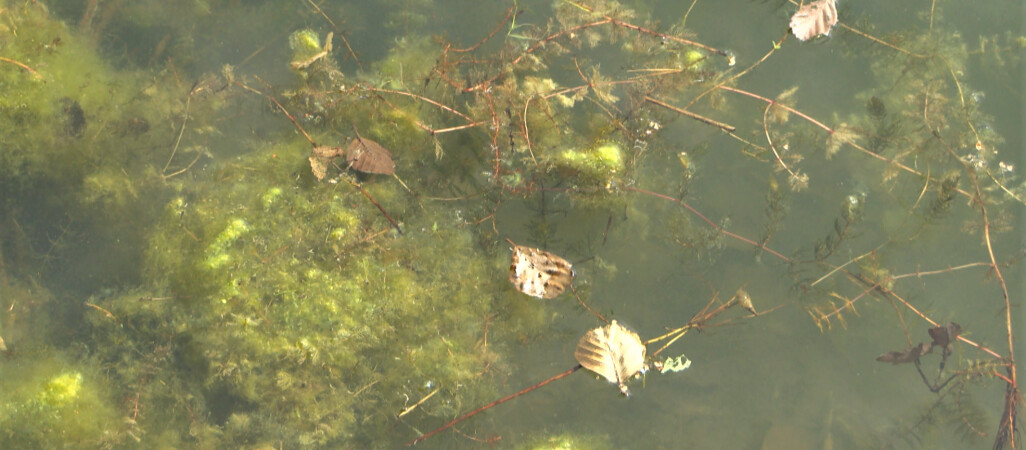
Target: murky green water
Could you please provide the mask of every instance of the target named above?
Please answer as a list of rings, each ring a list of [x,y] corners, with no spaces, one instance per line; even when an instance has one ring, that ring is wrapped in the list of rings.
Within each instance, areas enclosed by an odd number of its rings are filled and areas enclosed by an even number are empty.
[[[940,348],[919,359],[928,382],[953,380],[932,394],[912,364],[881,364],[877,356],[931,340],[924,318],[961,324],[964,337],[1006,358],[1009,342],[1003,289],[991,265],[977,185],[990,229],[989,242],[1011,300],[1010,328],[1021,355],[1024,236],[1023,4],[1014,2],[841,2],[839,27],[827,38],[801,43],[786,31],[797,5],[779,1],[626,2],[618,8],[595,2],[389,2],[193,2],[175,7],[118,1],[32,5],[0,1],[1,102],[3,149],[0,333],[8,349],[0,356],[0,428],[19,446],[331,448],[398,447],[476,407],[574,367],[574,348],[585,331],[603,324],[570,294],[544,301],[521,295],[507,281],[507,240],[552,251],[575,263],[575,289],[589,307],[651,339],[684,324],[713,300],[717,306],[744,287],[761,313],[755,318],[735,308],[716,318],[730,323],[691,331],[659,355],[690,357],[691,369],[633,380],[629,399],[585,370],[489,410],[417,445],[422,447],[585,448],[990,448],[1003,413],[1007,371],[994,356],[965,342],[955,343],[939,378]],[[287,118],[259,92],[273,95],[320,144],[341,145],[354,129],[392,149],[401,181],[331,169],[325,182],[310,175],[309,145]],[[321,40],[334,30],[333,49],[306,68],[289,69],[298,57],[289,35],[304,28]],[[585,151],[606,142],[620,147],[624,163],[611,171],[570,163],[565,150]],[[688,62],[689,46],[637,30],[637,25],[722,50]],[[737,128],[732,134],[647,102],[645,95]],[[828,131],[795,114],[786,115],[754,96],[779,100],[848,139],[831,149]],[[549,94],[576,86],[573,107]],[[68,58],[96,50],[102,59]]]

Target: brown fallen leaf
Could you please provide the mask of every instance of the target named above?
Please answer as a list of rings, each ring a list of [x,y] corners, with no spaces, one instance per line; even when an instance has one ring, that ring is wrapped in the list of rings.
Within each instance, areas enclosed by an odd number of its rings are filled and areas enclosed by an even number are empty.
[[[645,362],[646,348],[637,334],[624,327],[613,320],[607,326],[592,329],[581,338],[575,351],[575,359],[585,368],[599,375],[612,383],[617,384],[621,392],[625,395],[630,395],[625,382],[638,373],[647,369]]]
[[[395,171],[395,165],[390,151],[385,148],[376,142],[372,140],[362,137],[357,133],[355,138],[350,141],[345,150],[345,156],[350,167],[360,172],[376,174],[392,175]]]
[[[799,9],[791,18],[790,23],[790,27],[794,35],[801,41],[805,41],[814,37],[828,34],[832,28],[837,22],[837,17],[836,0],[818,0],[806,4]]]

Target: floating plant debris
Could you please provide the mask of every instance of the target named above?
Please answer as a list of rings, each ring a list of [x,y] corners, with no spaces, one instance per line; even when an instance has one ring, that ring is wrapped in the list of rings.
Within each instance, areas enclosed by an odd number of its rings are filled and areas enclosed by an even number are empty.
[[[739,305],[745,310],[753,315],[758,315],[758,313],[754,307],[750,296],[748,292],[742,288],[740,288],[735,292],[735,297]]]
[[[320,145],[313,148],[312,155],[308,158],[311,166],[311,171],[318,180],[323,180],[327,172],[327,164],[335,157],[344,155],[344,151],[342,147],[333,147]]]
[[[563,258],[549,252],[529,247],[514,245],[510,270],[510,280],[519,291],[531,296],[548,299],[556,297],[565,291],[572,281],[573,273],[571,264]]]
[[[943,326],[931,328],[928,332],[932,340],[930,345],[943,348],[946,354],[951,351],[951,345],[958,337],[962,331],[960,324],[950,322]]]
[[[945,357],[951,353],[951,344],[958,339],[958,336],[962,333],[962,329],[960,325],[954,322],[950,322],[943,326],[930,328],[928,332],[932,340],[930,344],[924,343],[920,343],[905,350],[901,351],[892,351],[878,357],[876,360],[882,362],[887,362],[895,364],[914,362],[921,356],[931,353],[935,347],[942,349],[943,356]]]
[[[647,369],[645,362],[646,348],[637,334],[629,330],[613,320],[608,325],[591,330],[581,338],[575,351],[575,359],[585,368],[594,372],[612,383],[617,384],[621,392],[625,395],[629,395],[625,382],[638,373]]]
[[[932,346],[924,343],[920,343],[903,351],[891,351],[876,358],[877,361],[882,362],[897,364],[913,362],[919,359],[919,357],[929,353],[932,349]]]
[[[805,41],[814,37],[824,35],[828,35],[833,26],[837,23],[837,19],[836,0],[818,0],[804,5],[791,17],[790,28],[795,36],[801,41]]]

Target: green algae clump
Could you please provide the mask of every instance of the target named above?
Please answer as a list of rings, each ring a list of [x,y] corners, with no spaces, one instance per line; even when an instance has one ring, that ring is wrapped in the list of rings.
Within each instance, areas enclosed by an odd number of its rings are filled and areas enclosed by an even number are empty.
[[[42,404],[49,407],[56,407],[65,405],[77,398],[82,387],[82,377],[81,373],[75,372],[69,372],[53,377],[44,385],[43,389],[39,394],[39,399]]]
[[[0,391],[5,392],[0,402],[0,432],[6,448],[73,448],[96,447],[121,432],[122,420],[113,404],[93,377],[86,375],[60,358],[45,357],[34,361],[22,361],[0,369]]]
[[[392,431],[395,415],[435,390],[406,420],[439,420],[492,398],[507,371],[504,362],[505,343],[545,324],[551,317],[536,313],[540,306],[513,305],[517,300],[502,274],[506,255],[488,256],[448,205],[418,205],[394,179],[368,179],[362,186],[402,225],[401,235],[365,196],[347,183],[315,183],[305,162],[310,146],[303,140],[261,149],[213,172],[213,180],[198,182],[170,201],[150,240],[146,266],[146,282],[162,293],[115,295],[91,300],[120,319],[138,325],[132,329],[109,327],[109,320],[97,315],[93,330],[103,360],[118,361],[118,376],[129,386],[140,382],[139,367],[158,366],[160,384],[173,387],[171,396],[155,389],[141,392],[140,403],[164,405],[143,419],[142,429],[164,429],[169,441],[195,445],[236,446],[262,442],[283,442],[287,446],[380,446],[397,438]],[[178,362],[152,357],[169,345]],[[210,419],[197,424],[190,411]],[[141,302],[139,298],[159,297],[166,300]]]
[[[559,152],[553,160],[553,166],[562,174],[573,177],[583,186],[595,186],[610,189],[616,180],[624,173],[625,163],[622,150],[618,144],[611,142],[606,142],[586,150],[567,149]]]

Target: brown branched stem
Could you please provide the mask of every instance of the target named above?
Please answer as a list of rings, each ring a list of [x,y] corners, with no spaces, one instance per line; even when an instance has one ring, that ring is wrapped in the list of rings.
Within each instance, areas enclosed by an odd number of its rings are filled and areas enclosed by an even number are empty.
[[[1008,352],[1006,359],[1008,364],[1006,368],[1009,385],[1005,400],[1006,404],[995,442],[995,448],[1006,439],[1012,448],[1017,448],[1016,439],[1016,405],[1020,396],[1017,384],[1017,373],[1015,365],[1014,340],[1014,334],[1012,324],[1012,308],[1010,296],[1005,279],[995,256],[991,236],[991,225],[985,199],[981,190],[976,172],[960,157],[941,135],[939,131],[928,123],[938,142],[944,145],[950,155],[962,165],[965,172],[970,178],[975,194],[973,198],[975,204],[979,209],[983,222],[983,238],[992,270],[1002,291],[1004,306],[1004,311]]]
[[[694,41],[655,31],[613,18],[609,16],[604,16],[612,24],[663,39],[703,49],[712,53],[726,57],[730,57],[728,53],[710,46]],[[588,6],[567,0],[563,0],[568,3],[588,12],[595,13],[594,9]]]
[[[898,294],[884,287],[881,282],[872,282],[845,270],[843,272],[853,279],[867,287],[860,295],[853,299],[847,300],[845,306],[823,315],[812,317],[818,321],[828,319],[838,314],[846,308],[852,308],[857,300],[873,292],[878,291],[890,298],[895,299],[918,316],[935,327],[940,326],[938,322],[926,315]],[[741,241],[760,249],[764,250],[786,262],[792,262],[793,260],[768,247],[749,239],[726,230],[686,203],[670,196],[627,185],[624,189],[636,192],[677,203],[683,206],[719,232],[727,236]],[[1003,359],[1002,355],[960,334],[957,339],[997,358]],[[947,271],[959,270],[980,265],[980,263],[972,263],[947,269]],[[689,325],[684,325],[678,332],[690,329]],[[940,273],[940,271],[916,273],[927,274]],[[914,274],[900,275],[901,278],[914,276]],[[1012,383],[1012,378],[1006,378],[1007,382]],[[991,262],[986,264],[991,267]]]
[[[30,73],[38,79],[43,79],[43,76],[38,72],[29,66],[19,61],[9,58],[0,56],[0,61],[10,63],[16,65]]]
[[[836,131],[817,120],[798,110],[786,105],[773,100],[751,92],[720,84],[717,88],[747,96],[786,110],[802,118],[829,133],[832,134]],[[866,155],[879,160],[885,162],[906,172],[931,181],[938,181],[913,168],[903,164],[895,160],[873,152],[854,142],[848,141],[844,142]],[[960,188],[956,188],[955,191],[968,198],[973,198],[970,193]]]
[[[583,367],[579,364],[566,371],[558,374],[520,391],[497,400],[471,411],[449,422],[441,427],[435,429],[407,443],[406,446],[411,446],[423,441],[440,432],[450,428],[459,423],[473,416],[498,405],[516,398],[546,385],[552,382],[568,376]]]
[[[580,31],[590,28],[606,25],[612,25],[628,29],[664,40],[676,42],[682,44],[696,47],[729,58],[729,53],[704,44],[677,36],[656,31],[614,18],[604,14],[601,19],[591,22],[564,29],[540,39],[509,63],[509,67],[514,67],[531,54],[543,47],[549,42],[560,37],[573,35]],[[435,71],[451,86],[465,92],[485,91],[495,82],[505,74],[500,72],[487,79],[469,87],[463,87],[447,77],[436,68]],[[595,12],[591,7],[577,3],[564,0],[569,4],[591,13]],[[446,61],[446,53],[443,53],[442,62]]]
[[[391,217],[385,209],[377,202],[375,198],[362,187],[362,185],[343,176],[344,177],[340,177],[359,190],[382,214],[396,230],[401,235],[402,231],[397,221]]]
[[[684,325],[668,332],[663,335],[650,339],[644,342],[645,346],[662,341],[667,340],[661,347],[650,354],[648,358],[654,358],[664,350],[681,338],[689,331],[693,329],[701,329],[726,325],[734,321],[733,319],[728,319],[712,324],[707,323],[732,307],[738,305],[737,298],[737,293],[731,299],[711,310],[710,309],[717,299],[715,294],[703,309],[697,313]],[[763,315],[773,311],[784,305],[779,305],[764,312],[759,315]]]
[[[231,83],[255,94],[265,97],[279,108],[301,133],[312,146],[317,146],[317,144],[302,127],[298,122],[274,97],[239,82],[232,80]]]
[[[735,132],[736,128],[734,126],[722,123],[714,120],[672,105],[649,96],[645,96],[645,101],[649,102],[674,112],[698,121],[721,129],[729,133]]]
[[[504,28],[505,24],[512,18],[515,20],[514,16],[516,12],[516,4],[507,9],[506,15],[488,35],[475,44],[469,47],[456,49],[457,48],[451,48],[451,45],[446,47],[445,51],[447,52],[450,50],[456,53],[465,53],[473,51],[494,37],[500,29]]]
[[[480,122],[474,120],[468,116],[453,108],[432,99],[414,93],[403,91],[381,88],[377,88],[366,85],[362,85],[358,88],[366,91],[378,93],[386,93],[410,97],[437,107],[443,110],[458,116],[470,124],[479,124]]]
[[[593,310],[581,299],[572,283],[570,287],[572,293],[577,300],[579,304],[583,307],[590,313],[603,322],[608,324],[610,321],[599,313]]]

